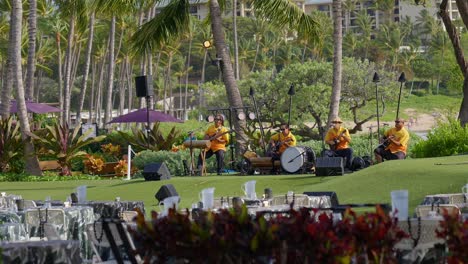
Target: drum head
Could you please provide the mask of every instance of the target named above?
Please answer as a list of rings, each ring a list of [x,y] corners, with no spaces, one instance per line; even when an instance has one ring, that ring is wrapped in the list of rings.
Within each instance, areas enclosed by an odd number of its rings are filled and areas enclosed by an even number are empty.
[[[304,157],[306,154],[306,150],[302,148],[296,147],[289,147],[282,153],[281,158],[281,162],[282,168],[286,171],[290,173],[294,173],[301,169],[304,164]]]

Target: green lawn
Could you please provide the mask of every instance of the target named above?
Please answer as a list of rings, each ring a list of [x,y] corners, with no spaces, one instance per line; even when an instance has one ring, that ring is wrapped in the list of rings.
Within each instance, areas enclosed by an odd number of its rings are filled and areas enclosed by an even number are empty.
[[[199,192],[204,188],[215,187],[215,196],[242,196],[241,184],[252,179],[257,181],[256,189],[258,196],[262,194],[264,188],[270,187],[275,195],[283,194],[290,190],[299,193],[306,191],[336,191],[340,203],[390,203],[390,191],[398,189],[409,189],[410,213],[420,203],[425,195],[429,194],[461,192],[461,187],[468,182],[468,156],[451,156],[453,157],[422,159],[411,159],[385,162],[345,176],[319,177],[312,175],[251,176],[217,176],[195,177],[174,177],[170,180],[162,181],[145,181],[141,179],[127,181],[123,180],[24,182],[1,182],[0,191],[22,195],[26,199],[36,199],[43,200],[46,196],[50,196],[54,199],[63,200],[79,185],[88,185],[88,200],[113,200],[117,195],[123,200],[144,200],[147,211],[159,209],[154,195],[163,184],[173,184],[181,197],[181,207],[185,208],[197,201]],[[434,165],[437,163],[448,163],[454,165]]]

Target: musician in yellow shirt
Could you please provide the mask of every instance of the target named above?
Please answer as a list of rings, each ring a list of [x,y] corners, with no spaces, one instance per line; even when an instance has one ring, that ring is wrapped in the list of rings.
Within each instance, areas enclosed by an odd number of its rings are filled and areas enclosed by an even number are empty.
[[[224,155],[226,151],[226,145],[229,141],[229,131],[224,125],[224,116],[220,114],[216,115],[214,120],[214,124],[209,127],[208,128],[205,133],[204,140],[210,140],[211,144],[209,149],[205,150],[205,160],[209,158],[214,155],[216,155],[217,165],[217,174],[221,175],[224,169]],[[200,175],[202,175],[202,166],[203,162],[201,153],[198,158],[198,167],[200,171]]]
[[[395,119],[395,127],[388,130],[384,133],[385,137],[381,145],[378,146],[374,151],[375,157],[377,162],[379,163],[385,160],[405,159],[409,140],[409,135],[408,131],[404,127],[405,120],[401,118]]]
[[[345,159],[346,165],[345,163],[346,168],[350,170],[352,169],[351,165],[353,156],[353,149],[349,147],[349,143],[351,142],[351,138],[348,129],[342,127],[342,120],[338,117],[332,120],[332,127],[328,131],[325,138],[325,142],[329,145],[332,152],[334,156],[341,157]]]

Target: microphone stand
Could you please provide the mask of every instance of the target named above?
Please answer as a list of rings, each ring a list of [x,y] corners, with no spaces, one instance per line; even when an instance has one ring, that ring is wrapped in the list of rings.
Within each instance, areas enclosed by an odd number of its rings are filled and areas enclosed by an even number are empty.
[[[288,92],[288,94],[290,97],[288,113],[288,128],[290,124],[291,115],[292,101],[292,97],[295,93],[294,86],[292,83]]]
[[[189,143],[190,155],[191,162],[190,165],[190,176],[194,176],[195,174],[195,168],[193,150],[193,137],[194,133],[200,129],[200,128],[192,131],[190,131],[188,133],[189,139],[190,145]]]
[[[375,84],[375,89],[376,101],[376,105],[377,123],[377,129],[378,141],[380,141],[380,125],[379,112],[378,95],[378,87],[377,83],[381,81],[380,80],[379,75],[375,72],[373,77],[373,81]]]
[[[253,88],[251,86],[249,93],[250,97],[252,98],[256,114],[257,118],[257,122],[259,123],[262,146],[264,152],[264,156],[266,156],[266,145],[264,131],[260,117],[260,115],[259,111],[257,107],[256,101],[254,95],[255,93]]]

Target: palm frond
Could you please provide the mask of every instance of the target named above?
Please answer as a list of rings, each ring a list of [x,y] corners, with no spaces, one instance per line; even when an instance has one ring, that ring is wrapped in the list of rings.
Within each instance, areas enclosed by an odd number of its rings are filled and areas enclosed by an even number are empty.
[[[132,37],[132,48],[139,53],[143,53],[146,51],[153,51],[165,43],[172,41],[190,28],[189,25],[190,19],[189,10],[190,4],[188,0],[174,0],[161,10],[161,13],[151,20],[143,25]]]
[[[272,1],[258,0],[254,0],[253,3],[253,7],[257,17],[258,16],[263,17],[268,20],[273,24],[281,27],[288,26],[297,30],[303,34],[308,34],[311,38],[315,38],[318,36],[317,29],[317,22],[310,16],[306,14],[292,1],[288,0],[278,0]]]

